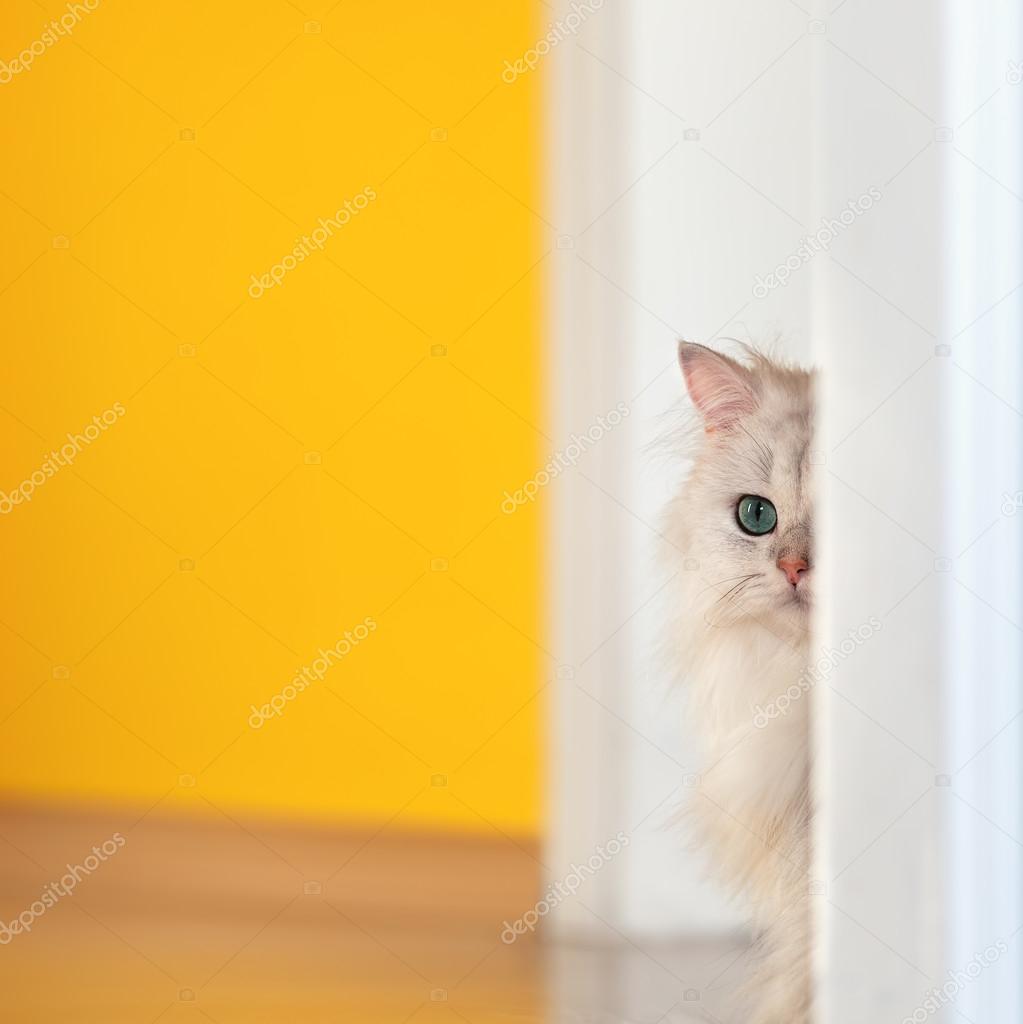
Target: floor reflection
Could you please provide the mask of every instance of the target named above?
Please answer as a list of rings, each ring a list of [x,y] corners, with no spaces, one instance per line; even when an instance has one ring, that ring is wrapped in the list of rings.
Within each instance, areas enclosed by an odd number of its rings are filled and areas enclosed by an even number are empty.
[[[389,828],[364,832],[317,830],[212,813],[198,822],[167,811],[100,813],[10,806],[1,815],[0,951],[6,984],[4,1020],[15,1022],[198,1022],[330,1021],[393,1022],[647,1022],[726,1021],[728,1000],[745,965],[744,947],[738,942],[671,944],[615,942],[591,947],[549,943],[529,934],[509,944],[501,940],[504,925],[534,903],[541,879],[536,848],[515,839],[426,838]],[[91,852],[117,833],[126,841],[102,861]],[[80,866],[69,892],[61,893],[60,880]]]

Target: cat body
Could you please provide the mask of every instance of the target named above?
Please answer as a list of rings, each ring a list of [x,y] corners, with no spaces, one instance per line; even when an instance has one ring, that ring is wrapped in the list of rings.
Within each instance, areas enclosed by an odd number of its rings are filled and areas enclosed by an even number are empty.
[[[678,618],[672,633],[673,654],[689,689],[689,718],[701,745],[704,765],[692,807],[697,831],[718,877],[749,904],[758,947],[757,965],[750,988],[748,1024],[807,1024],[810,1011],[810,698],[804,683],[811,658],[810,621],[813,579],[812,457],[813,421],[812,375],[781,366],[750,350],[747,361],[739,363],[701,346],[682,343],[680,359],[689,393],[701,420],[691,435],[692,469],[683,490],[668,509],[668,536],[686,558],[675,598]]]

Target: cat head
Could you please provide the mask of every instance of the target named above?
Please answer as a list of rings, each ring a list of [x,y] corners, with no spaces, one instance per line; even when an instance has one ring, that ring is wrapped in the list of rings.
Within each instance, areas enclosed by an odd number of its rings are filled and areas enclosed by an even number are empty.
[[[690,477],[672,513],[674,529],[686,553],[698,567],[706,603],[705,619],[713,626],[752,620],[777,633],[804,632],[808,629],[814,584],[813,513],[811,458],[814,425],[813,378],[807,371],[787,368],[750,349],[742,363],[698,344],[683,342],[679,344],[679,360],[688,392],[701,424]]]

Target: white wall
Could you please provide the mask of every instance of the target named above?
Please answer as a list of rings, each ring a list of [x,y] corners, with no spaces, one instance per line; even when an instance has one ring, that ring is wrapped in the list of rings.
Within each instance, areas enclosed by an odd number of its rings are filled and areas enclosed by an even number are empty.
[[[946,731],[952,776],[945,837],[949,847],[947,886],[953,897],[946,946],[946,967],[959,971],[979,949],[998,939],[1006,940],[1009,952],[957,998],[956,1008],[974,1020],[1023,1020],[1023,982],[1019,969],[1023,915],[1023,803],[1021,796],[1023,729],[1023,602],[1020,481],[1023,477],[1023,293],[1023,233],[1019,229],[1023,197],[1023,13],[1017,3],[996,3],[971,12],[953,4],[947,14],[950,71],[947,105],[957,131],[946,191],[953,218],[946,277],[955,284],[946,295],[951,347],[947,389],[951,408],[946,435],[950,456],[945,497],[951,508],[946,544],[955,559],[946,612],[952,625],[947,637],[949,702]]]
[[[550,871],[555,880],[620,828],[634,834],[628,851],[587,883],[576,905],[561,908],[552,925],[564,932],[612,942],[618,930],[635,938],[735,932],[743,920],[706,879],[683,830],[666,824],[688,797],[687,777],[700,770],[694,748],[681,731],[681,698],[654,657],[663,609],[657,594],[679,566],[680,553],[666,549],[659,528],[660,512],[674,484],[664,463],[646,449],[666,428],[664,413],[682,398],[675,349],[678,340],[767,339],[782,330],[781,351],[803,359],[809,352],[809,268],[762,300],[753,296],[754,283],[794,251],[810,226],[811,174],[807,77],[818,38],[811,34],[807,16],[791,3],[648,1],[606,4],[548,58],[556,65],[551,219],[564,237],[556,256],[551,437],[566,439],[622,401],[631,415],[555,485],[552,554],[556,568],[554,648],[566,664],[556,703]]]

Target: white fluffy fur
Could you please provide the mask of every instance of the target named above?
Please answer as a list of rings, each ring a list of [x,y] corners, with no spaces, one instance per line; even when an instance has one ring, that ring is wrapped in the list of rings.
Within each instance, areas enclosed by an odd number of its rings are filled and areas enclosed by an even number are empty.
[[[682,344],[679,357],[698,418],[688,436],[693,465],[685,486],[669,509],[667,529],[675,546],[685,553],[673,640],[674,656],[689,686],[692,724],[703,745],[704,767],[692,807],[699,833],[722,880],[748,901],[758,941],[758,961],[749,990],[743,1024],[806,1024],[810,1014],[809,825],[809,697],[791,701],[787,713],[766,722],[755,714],[757,706],[768,707],[800,680],[810,660],[810,612],[813,581],[811,463],[813,410],[812,375],[774,362],[750,349],[740,364],[699,346]],[[751,538],[737,526],[735,508],[740,495],[769,497],[778,511],[777,528],[769,535]],[[776,564],[781,557],[803,557],[811,567],[794,588]]]

